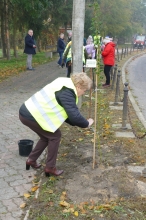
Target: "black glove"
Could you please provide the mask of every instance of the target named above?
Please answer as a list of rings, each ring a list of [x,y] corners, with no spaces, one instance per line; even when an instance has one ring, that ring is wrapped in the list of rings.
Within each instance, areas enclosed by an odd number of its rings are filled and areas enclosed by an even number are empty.
[[[61,66],[62,68],[66,65],[64,64],[66,63],[62,62]]]

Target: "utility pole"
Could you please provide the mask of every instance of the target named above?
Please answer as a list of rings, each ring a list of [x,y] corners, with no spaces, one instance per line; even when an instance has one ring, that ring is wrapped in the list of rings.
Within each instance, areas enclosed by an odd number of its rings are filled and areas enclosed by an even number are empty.
[[[73,0],[73,6],[72,23],[72,71],[73,73],[77,73],[82,72],[83,68],[83,58],[82,60],[83,52],[83,47],[84,29],[85,11],[85,0]],[[81,105],[81,99],[80,97],[78,106],[80,109]]]

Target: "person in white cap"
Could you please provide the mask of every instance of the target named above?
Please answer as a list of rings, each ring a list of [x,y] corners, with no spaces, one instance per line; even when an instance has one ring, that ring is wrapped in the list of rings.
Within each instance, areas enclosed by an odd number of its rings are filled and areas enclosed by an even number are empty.
[[[110,85],[110,71],[112,66],[114,65],[115,61],[115,45],[111,40],[111,38],[106,37],[103,41],[103,42],[105,45],[105,47],[101,54],[102,54],[103,61],[104,65],[104,73],[106,78],[106,82],[101,86],[105,87],[109,87]]]

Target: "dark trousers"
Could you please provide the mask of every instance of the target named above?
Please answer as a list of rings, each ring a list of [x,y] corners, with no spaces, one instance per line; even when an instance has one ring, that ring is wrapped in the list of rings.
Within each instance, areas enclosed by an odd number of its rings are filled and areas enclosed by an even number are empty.
[[[59,58],[58,63],[61,67],[62,62],[63,52],[59,52]]]
[[[67,67],[67,77],[70,78],[71,70],[71,65]]]
[[[40,138],[35,147],[30,154],[29,157],[31,160],[36,161],[41,154],[45,149],[47,147],[48,152],[46,162],[46,167],[51,168],[55,167],[56,165],[56,161],[59,145],[61,137],[61,133],[59,129],[54,132],[54,133],[46,131],[41,128],[37,122],[32,121],[28,120],[20,115],[19,114],[19,118],[22,123],[27,126],[37,134]]]
[[[71,65],[67,67],[67,77],[70,78],[70,76],[72,69],[71,70],[72,66]],[[84,73],[85,69],[83,66],[83,71]]]
[[[106,79],[106,84],[109,85],[110,85],[110,72],[112,65],[105,65],[104,68],[104,72]]]

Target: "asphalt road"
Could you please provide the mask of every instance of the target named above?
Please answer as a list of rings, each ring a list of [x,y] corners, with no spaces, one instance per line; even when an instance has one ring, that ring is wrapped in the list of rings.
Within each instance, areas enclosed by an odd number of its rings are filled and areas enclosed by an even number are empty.
[[[128,71],[127,78],[129,82],[130,89],[138,105],[142,112],[145,119],[146,119],[146,54],[135,59],[129,64],[127,69]]]

